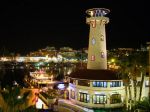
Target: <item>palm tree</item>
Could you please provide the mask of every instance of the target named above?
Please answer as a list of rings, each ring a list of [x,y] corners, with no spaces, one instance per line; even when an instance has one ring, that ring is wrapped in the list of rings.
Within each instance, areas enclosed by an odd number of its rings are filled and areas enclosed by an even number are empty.
[[[142,92],[143,87],[144,77],[146,74],[147,60],[147,52],[143,51],[139,52],[134,52],[131,56],[131,68],[130,66],[131,70],[131,79],[133,80],[134,94],[134,102],[136,102],[136,100],[140,100],[139,101],[141,100]],[[141,80],[139,85],[140,87],[140,91],[138,96],[140,97],[137,97],[137,85],[138,87],[137,82],[137,77],[141,77]]]
[[[119,78],[120,76],[123,80],[123,81],[125,88],[125,102],[127,109],[128,107],[128,103],[129,99],[133,98],[131,97],[132,95],[131,94],[130,83],[129,72],[130,74],[129,65],[128,57],[124,56],[125,57],[120,57],[119,60],[118,58],[116,63],[120,66],[118,70],[118,74],[117,74]]]
[[[0,106],[3,112],[14,112],[21,111],[27,108],[28,106],[28,101],[27,97],[29,96],[30,92],[31,91],[22,92],[21,88],[19,87],[6,87],[6,89],[0,91]]]
[[[123,78],[125,85],[126,97],[129,91],[130,101],[134,101],[133,104],[135,103],[137,99],[140,100],[142,95],[142,90],[144,79],[144,77],[146,73],[147,59],[146,61],[147,57],[146,59],[147,52],[133,52],[133,53],[127,56],[124,56],[120,57],[118,62],[119,62],[120,69],[118,70],[121,77]],[[137,77],[140,76],[140,74],[142,78],[141,78],[139,98],[137,98]],[[134,100],[132,100],[130,84],[129,80],[132,80],[133,82],[134,98],[133,96]],[[127,105],[128,96],[126,99],[126,103]],[[129,88],[129,90],[127,93],[127,88]]]
[[[142,100],[141,99],[143,86],[144,80],[144,76],[146,76],[146,70],[148,63],[147,64],[148,60],[148,57],[147,59],[148,53],[149,52],[142,52],[139,56],[138,54],[139,58],[138,57],[139,61],[138,59],[139,65],[139,71],[141,75],[141,79],[140,88],[139,97],[138,101]]]
[[[150,102],[149,104],[150,100],[148,97],[145,97],[145,99],[144,97],[142,101],[137,101],[134,106],[134,110],[138,110],[137,109],[144,111],[142,112],[149,112],[150,106]]]

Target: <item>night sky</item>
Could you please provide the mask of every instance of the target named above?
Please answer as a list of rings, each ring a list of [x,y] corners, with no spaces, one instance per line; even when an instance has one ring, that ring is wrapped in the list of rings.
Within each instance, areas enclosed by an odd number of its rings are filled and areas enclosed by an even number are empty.
[[[112,11],[107,15],[110,19],[110,23],[106,26],[107,36],[107,49],[121,47],[132,47],[136,48],[150,40],[150,14],[149,3],[142,0],[137,1],[131,0],[87,0],[59,0],[44,2],[43,0],[39,1],[27,0],[12,0],[12,2],[5,1],[2,3],[1,1],[0,12],[1,16],[0,27],[0,53],[5,48],[11,52],[24,54],[41,48],[45,48],[47,46],[54,46],[57,48],[65,46],[69,46],[75,48],[73,49],[87,48],[88,45],[89,27],[86,23],[86,16],[85,11],[90,8],[107,8]]]

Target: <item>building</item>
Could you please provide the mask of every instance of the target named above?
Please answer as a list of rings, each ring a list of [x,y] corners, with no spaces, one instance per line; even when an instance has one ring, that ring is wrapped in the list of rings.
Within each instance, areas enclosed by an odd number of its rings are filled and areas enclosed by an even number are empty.
[[[45,72],[46,71],[39,70],[41,71],[30,72],[31,80],[31,81],[33,85],[39,87],[37,88],[43,87],[47,87],[45,86],[49,85],[53,83],[53,75],[49,76],[50,75]]]
[[[71,75],[66,78],[69,82],[69,99],[76,104],[89,108],[119,108],[123,106],[125,97],[125,89],[123,85],[123,81],[117,77],[116,73],[113,71],[107,69],[107,58],[106,43],[105,24],[109,23],[109,18],[104,16],[110,11],[108,9],[102,8],[94,8],[86,11],[86,13],[91,17],[88,17],[86,21],[90,26],[89,43],[88,52],[88,56],[87,69],[80,69],[70,74]]]

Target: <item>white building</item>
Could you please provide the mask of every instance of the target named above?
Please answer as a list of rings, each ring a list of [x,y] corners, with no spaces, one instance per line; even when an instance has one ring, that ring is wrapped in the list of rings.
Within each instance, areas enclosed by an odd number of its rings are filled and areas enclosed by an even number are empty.
[[[124,102],[124,95],[125,91],[124,90],[123,81],[117,77],[116,76],[115,72],[114,72],[107,70],[94,70],[82,69],[71,74],[71,77],[69,77],[69,88],[70,94],[69,99],[73,102],[79,105],[84,106],[88,108],[118,108],[123,106]]]

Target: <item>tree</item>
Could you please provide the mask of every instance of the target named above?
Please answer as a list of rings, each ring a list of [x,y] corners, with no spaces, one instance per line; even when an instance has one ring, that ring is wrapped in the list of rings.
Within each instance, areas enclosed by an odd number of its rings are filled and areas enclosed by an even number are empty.
[[[27,97],[29,96],[30,92],[31,91],[25,91],[24,93],[20,87],[11,87],[7,86],[6,89],[0,91],[0,106],[3,112],[14,112],[21,111],[27,108],[28,106],[28,101]]]
[[[3,62],[0,62],[0,88],[2,85],[1,84],[3,79],[5,75],[5,71],[6,73],[5,68],[5,67]]]
[[[129,93],[130,99],[129,101],[135,101],[133,103],[134,105],[138,98],[139,102],[141,99],[142,93],[142,89],[144,80],[144,76],[146,75],[147,57],[147,52],[141,51],[143,52],[139,51],[141,52],[137,51],[134,51],[136,52],[132,52],[132,54],[126,56],[122,56],[118,58],[118,63],[120,67],[118,70],[119,75],[123,78],[125,86],[126,95],[127,99],[126,97],[126,104],[127,106],[128,95],[127,97],[128,91]],[[141,77],[140,86],[139,99],[137,96],[137,77]],[[133,91],[134,89],[133,93],[134,93],[133,99],[132,99],[130,87],[130,80],[134,81],[133,82]],[[129,89],[129,91],[128,90],[127,92],[127,86]]]
[[[118,77],[120,77],[124,80],[123,81],[125,88],[125,102],[127,109],[128,107],[128,103],[129,99],[131,99],[132,98],[130,86],[130,80],[129,75],[130,71],[129,68],[130,62],[129,64],[128,57],[126,56],[122,57],[121,57],[117,59],[117,64],[120,66],[118,70]],[[129,96],[128,94],[129,92]]]
[[[150,100],[148,97],[145,97],[145,99],[144,97],[142,101],[137,101],[134,106],[134,110],[132,111],[137,110],[142,110],[144,112],[149,112],[150,106],[150,102],[149,104]]]

